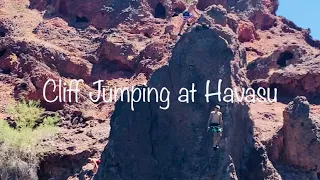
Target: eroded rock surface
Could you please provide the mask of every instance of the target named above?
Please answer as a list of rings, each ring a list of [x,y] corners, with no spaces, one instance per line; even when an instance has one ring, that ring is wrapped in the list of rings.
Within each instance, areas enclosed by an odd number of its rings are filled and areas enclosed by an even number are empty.
[[[296,97],[293,101],[289,103],[284,112],[284,160],[290,164],[304,169],[310,171],[320,172],[319,167],[320,161],[319,157],[320,139],[320,124],[318,115],[310,115],[310,107],[309,103],[305,97]]]
[[[126,179],[271,179],[294,180],[316,178],[318,172],[313,165],[318,163],[316,148],[316,120],[319,113],[319,75],[320,41],[312,39],[310,31],[296,26],[293,21],[274,15],[280,3],[276,0],[199,0],[198,8],[203,11],[196,25],[185,28],[185,35],[181,38],[176,35],[181,24],[181,13],[188,5],[182,1],[154,0],[131,1],[127,0],[94,0],[90,1],[72,0],[23,0],[19,1],[3,0],[0,3],[0,88],[2,93],[0,97],[0,119],[7,119],[6,106],[22,97],[41,101],[43,107],[52,111],[57,110],[61,117],[59,136],[42,143],[41,147],[48,150],[39,170],[39,179],[79,179],[90,167],[87,161],[88,157],[99,157],[108,141],[110,128],[110,118],[113,113],[111,140],[105,151],[97,178]],[[217,154],[212,151],[211,136],[205,132],[206,120],[211,107],[218,102],[213,98],[210,103],[204,102],[204,86],[207,79],[211,80],[213,91],[219,77],[223,79],[222,87],[278,87],[280,102],[272,104],[221,104],[224,112],[226,127],[220,150]],[[137,112],[131,112],[127,104],[118,103],[116,109],[113,103],[92,102],[85,96],[90,92],[96,92],[96,88],[90,84],[98,79],[107,80],[106,85],[112,87],[126,87],[146,84],[159,88],[165,86],[170,89],[172,102],[169,111],[158,110],[159,103],[137,104]],[[84,79],[85,83],[81,85],[80,103],[46,103],[42,97],[43,85],[48,78],[69,82],[73,79]],[[182,104],[174,100],[181,87],[190,87],[192,82],[197,82],[198,96],[199,101],[191,104]],[[281,114],[290,100],[301,95],[306,96],[310,103],[310,114],[297,118],[291,116],[296,111],[290,108],[304,104],[305,99],[293,101],[285,112],[285,119]],[[47,93],[48,98],[54,98],[57,92]],[[299,141],[299,146],[294,145],[293,141]],[[288,126],[288,121],[296,127]],[[306,135],[306,140],[298,134]],[[49,85],[48,91],[54,91]],[[303,160],[296,154],[302,154]]]
[[[111,121],[112,128],[108,145],[103,153],[102,160],[96,179],[202,179],[235,179],[247,177],[251,179],[262,177],[275,177],[279,176],[266,156],[265,151],[255,148],[251,132],[252,128],[248,115],[248,106],[241,104],[228,105],[221,102],[226,128],[221,150],[213,153],[211,137],[204,129],[210,109],[218,101],[214,97],[208,104],[202,96],[205,92],[205,82],[210,79],[212,83],[212,89],[216,89],[215,85],[219,78],[223,80],[222,87],[247,87],[247,81],[244,75],[244,55],[236,36],[231,29],[218,25],[204,26],[197,24],[182,37],[175,47],[168,66],[162,67],[153,74],[147,85],[159,89],[166,86],[172,93],[169,110],[164,111],[159,109],[160,103],[137,103],[134,113],[130,109],[130,103],[118,102]],[[192,82],[196,83],[198,92],[196,96],[197,101],[191,104],[184,104],[177,101],[177,93],[181,87],[190,87]],[[252,152],[257,152],[253,158],[249,157]],[[256,168],[258,164],[264,164],[264,168],[260,167]],[[238,127],[242,129],[241,133],[237,131]],[[208,18],[206,22],[212,21]],[[256,174],[251,173],[256,170]]]

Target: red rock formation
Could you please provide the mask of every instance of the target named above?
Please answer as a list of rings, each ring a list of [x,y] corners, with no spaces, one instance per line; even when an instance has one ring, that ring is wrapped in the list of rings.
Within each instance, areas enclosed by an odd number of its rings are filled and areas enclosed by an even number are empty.
[[[139,35],[135,37],[130,38],[130,40],[127,40],[128,34],[110,34],[101,45],[100,49],[98,50],[99,52],[100,57],[106,60],[107,61],[118,61],[123,67],[123,69],[130,68],[132,68],[133,64],[133,59],[138,56],[139,52],[139,51],[145,47],[139,47],[138,43],[140,42],[137,42],[146,38],[144,37]],[[134,39],[138,39],[135,42]]]
[[[278,9],[279,3],[279,1],[277,0],[264,0],[262,1],[264,6],[265,6],[266,10],[267,10],[273,14],[275,14]]]
[[[249,42],[259,38],[258,33],[257,35],[256,30],[254,26],[251,22],[243,22],[243,21],[239,23],[237,31],[238,35],[238,38],[240,42]]]
[[[101,102],[93,103],[85,96],[96,89],[90,83],[99,79],[107,80],[106,85],[114,87],[125,87],[145,84],[150,77],[149,85],[170,87],[177,93],[177,86],[187,86],[190,81],[200,82],[206,78],[214,80],[219,77],[233,87],[249,87],[248,78],[253,87],[278,87],[280,99],[293,98],[298,95],[304,95],[313,103],[317,104],[320,88],[319,70],[320,42],[311,38],[309,30],[305,30],[286,19],[275,15],[278,5],[278,0],[256,0],[242,1],[220,0],[200,0],[198,7],[202,10],[206,9],[199,19],[196,26],[187,27],[185,35],[181,38],[176,36],[181,23],[181,12],[186,8],[187,4],[177,0],[145,0],[139,1],[123,0],[93,0],[89,1],[75,0],[30,0],[30,9],[26,8],[28,3],[23,1],[1,0],[0,5],[0,91],[5,92],[0,95],[0,106],[4,107],[21,96],[31,99],[41,100],[43,106],[49,110],[59,110],[61,117],[61,135],[55,139],[43,143],[41,147],[45,148],[53,145],[54,149],[48,149],[39,171],[40,178],[67,179],[69,175],[75,177],[83,165],[85,173],[88,156],[98,156],[107,144],[109,135],[109,119],[114,110],[114,105]],[[139,104],[139,113],[126,112],[118,104],[113,117],[111,141],[106,148],[104,156],[111,156],[103,162],[109,166],[102,166],[97,177],[105,177],[130,179],[132,172],[140,178],[187,179],[211,178],[218,179],[295,179],[309,178],[313,165],[317,163],[314,141],[309,140],[313,135],[309,125],[315,122],[311,111],[310,118],[303,117],[296,119],[291,117],[293,110],[287,108],[285,119],[280,115],[286,101],[274,104],[259,104],[247,106],[241,104],[231,105],[222,104],[227,126],[220,154],[208,153],[211,142],[202,128],[210,105],[203,102],[187,106],[172,102],[173,109],[167,112],[159,112],[153,105]],[[74,78],[86,80],[81,86],[80,103],[45,103],[42,96],[43,85],[48,78],[61,79],[67,82]],[[127,123],[128,119],[139,122],[130,127]],[[295,100],[292,107],[305,104]],[[306,122],[307,126],[297,127],[300,121]],[[3,109],[0,113],[0,119],[7,116]],[[57,91],[46,95],[53,99]],[[290,127],[288,122],[295,124],[297,129]],[[306,139],[300,138],[299,133],[306,135]],[[302,154],[303,160],[296,157],[298,153]],[[299,141],[299,147],[295,146],[293,141]],[[130,143],[124,143],[123,139],[130,139]],[[212,178],[213,170],[216,176]],[[250,109],[252,116],[247,113]],[[50,86],[48,91],[54,90]]]
[[[256,29],[267,30],[274,26],[275,25],[276,19],[273,15],[263,11],[256,11],[250,18],[250,19],[253,23],[255,25]]]
[[[110,137],[110,141],[103,154],[101,167],[95,179],[132,179],[136,177],[142,179],[157,179],[161,178],[170,179],[197,179],[201,177],[205,178],[230,179],[246,178],[253,179],[279,179],[279,175],[268,158],[266,151],[262,145],[255,145],[254,140],[249,140],[251,126],[248,120],[247,107],[242,104],[228,106],[221,102],[225,114],[224,121],[231,126],[226,127],[226,135],[219,152],[214,153],[210,147],[210,138],[201,127],[206,123],[206,112],[210,109],[210,105],[200,99],[193,105],[189,106],[172,99],[170,109],[163,111],[158,109],[158,103],[152,102],[148,104],[144,103],[137,103],[134,113],[130,109],[130,104],[123,102],[118,102],[111,121],[112,130]],[[224,80],[223,86],[246,86],[246,79],[243,75],[243,56],[236,36],[231,30],[220,25],[208,24],[204,26],[198,24],[190,29],[180,40],[173,51],[169,65],[156,70],[149,81],[147,86],[159,88],[168,87],[171,92],[177,92],[180,87],[187,87],[190,82],[198,83],[198,92],[201,94],[205,92],[204,87],[200,86],[208,79],[215,83],[220,78]],[[209,23],[214,21],[209,14],[202,17],[199,21]],[[197,106],[202,106],[206,111],[198,110]],[[199,44],[199,48],[190,48],[195,44]],[[212,100],[211,105],[217,102],[216,98]],[[241,127],[243,131],[239,132],[235,130]],[[183,161],[183,167],[178,164]],[[234,81],[239,82],[234,85]],[[123,141],[128,142],[123,145]]]
[[[312,53],[309,49],[305,49],[300,46],[294,45],[281,48],[269,56],[267,57],[260,58],[250,63],[247,68],[248,70],[248,76],[256,86],[261,86],[265,87],[272,86],[278,87],[281,92],[279,93],[284,93],[286,90],[286,96],[290,96],[303,95],[310,97],[319,92],[319,84],[317,79],[319,78],[318,63],[319,59],[315,59],[308,53]]]
[[[320,171],[319,167],[320,161],[319,155],[320,141],[320,132],[319,128],[320,126],[320,122],[318,118],[318,115],[314,116],[310,116],[310,105],[305,97],[296,97],[293,101],[289,103],[284,112],[284,161],[294,166],[302,168],[308,171],[312,171],[316,174]]]

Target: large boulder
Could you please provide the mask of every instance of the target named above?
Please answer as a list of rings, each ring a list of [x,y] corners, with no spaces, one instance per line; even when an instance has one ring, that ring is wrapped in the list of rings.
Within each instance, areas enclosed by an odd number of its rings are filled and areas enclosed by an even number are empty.
[[[305,97],[296,97],[293,101],[289,103],[284,112],[284,160],[291,165],[305,169],[307,171],[313,171],[320,172],[320,150],[320,123],[318,115],[310,115],[310,107],[309,103]]]
[[[238,38],[240,42],[249,42],[259,38],[258,33],[257,35],[256,30],[254,26],[251,22],[243,22],[243,21],[239,23],[237,31],[238,35]]]
[[[146,45],[142,42],[138,42],[137,38],[141,41],[145,39],[139,35],[135,35],[136,37],[129,39],[125,38],[129,35],[128,34],[114,33],[112,33],[105,39],[98,50],[101,59],[105,60],[106,61],[115,61],[123,67],[123,68],[132,69],[133,64],[132,60],[138,56],[140,52],[144,47]]]

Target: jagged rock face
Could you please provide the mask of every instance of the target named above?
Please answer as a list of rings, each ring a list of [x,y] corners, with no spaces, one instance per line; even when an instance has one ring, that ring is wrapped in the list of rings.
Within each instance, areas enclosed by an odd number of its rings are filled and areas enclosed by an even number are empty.
[[[136,1],[128,0],[124,0],[120,1],[116,0],[97,0],[93,1],[71,0],[59,0],[47,1],[31,0],[30,7],[40,10],[46,10],[47,15],[59,15],[63,17],[73,24],[79,23],[83,23],[83,25],[93,25],[98,28],[111,28],[115,27],[119,24],[124,22],[129,23],[133,23],[141,21],[144,18],[148,18],[153,17],[163,19],[170,17],[176,12],[182,12],[186,7],[185,3],[177,0],[172,1],[164,0],[140,0]]]
[[[280,93],[280,97],[294,97],[298,95],[303,95],[308,97],[312,97],[319,94],[320,90],[319,67],[320,57],[313,55],[313,51],[305,47],[300,47],[296,45],[287,45],[289,46],[282,47],[277,50],[270,55],[259,58],[253,61],[248,64],[247,69],[248,78],[251,80],[254,87],[277,87]],[[312,98],[313,102],[317,100],[317,98]]]
[[[275,14],[278,9],[279,5],[279,1],[277,0],[263,0],[263,2],[262,0],[263,4],[268,11],[274,14]]]
[[[96,0],[94,2],[85,2],[78,0],[66,1],[68,0],[59,0],[47,1],[31,0],[30,7],[43,11],[46,10],[46,15],[60,15],[73,24],[82,23],[85,25],[93,25],[98,28],[110,28],[115,27],[119,24],[124,23],[132,23],[140,21],[144,18],[148,18],[153,17],[163,19],[169,18],[175,14],[183,11],[188,6],[183,1],[175,0],[171,1],[165,0],[141,0],[137,1],[125,0],[121,1],[113,0]],[[272,1],[252,0],[248,1],[238,0],[200,0],[198,6],[199,9],[203,10],[212,5],[221,5],[229,12],[237,13],[241,18],[247,18],[252,16],[257,12],[265,13],[260,17],[260,23],[264,23],[262,21],[266,21],[265,17],[269,15],[264,11],[273,12],[277,7],[277,1]]]
[[[311,171],[320,172],[319,166],[320,164],[320,150],[319,152],[320,144],[320,123],[318,115],[310,116],[310,108],[309,103],[305,97],[296,97],[293,101],[289,103],[284,112],[284,160],[294,166],[301,167],[307,171]]]
[[[216,91],[216,85],[219,78],[223,79],[222,89],[226,87],[247,87],[248,85],[243,69],[246,63],[243,45],[248,54],[252,54],[253,60],[247,68],[247,75],[254,87],[277,87],[283,90],[278,96],[315,95],[320,93],[319,64],[320,52],[315,48],[320,48],[320,42],[312,39],[309,31],[298,27],[293,22],[273,15],[278,6],[278,0],[200,0],[198,7],[202,10],[207,9],[201,16],[198,23],[209,25],[193,27],[176,44],[175,35],[181,24],[181,16],[171,17],[183,11],[187,4],[179,0],[93,0],[89,1],[77,0],[30,0],[30,11],[22,1],[2,0],[0,6],[0,88],[7,92],[0,97],[2,107],[8,95],[17,98],[23,96],[29,99],[40,99],[44,107],[50,110],[62,109],[62,135],[54,140],[45,142],[41,147],[46,148],[55,143],[55,150],[50,151],[42,163],[39,172],[40,178],[48,178],[64,179],[80,171],[81,166],[85,165],[88,157],[97,156],[106,144],[109,131],[109,118],[114,109],[114,104],[94,104],[81,95],[81,103],[75,104],[53,103],[45,104],[42,98],[43,84],[48,78],[70,80],[70,78],[84,79],[87,83],[82,92],[86,94],[95,90],[87,85],[93,81],[103,79],[108,81],[107,85],[121,87],[144,84],[151,74],[156,70],[148,84],[159,89],[165,86],[171,91],[171,105],[168,111],[159,110],[158,103],[144,104],[135,104],[136,112],[131,112],[129,105],[119,102],[113,116],[111,140],[105,151],[97,178],[102,179],[201,179],[271,179],[294,179],[298,173],[303,174],[317,162],[308,157],[306,162],[302,162],[294,155],[303,152],[303,157],[315,155],[313,140],[309,149],[303,144],[303,137],[294,136],[302,145],[301,150],[293,144],[290,134],[285,135],[288,140],[286,145],[283,129],[268,136],[269,144],[260,138],[252,139],[252,131],[251,121],[247,116],[248,107],[242,104],[229,105],[221,103],[226,124],[225,132],[220,151],[213,153],[211,135],[205,132],[206,123],[209,112],[217,100],[213,98],[210,103],[204,102],[205,80],[211,80],[212,91]],[[198,91],[195,103],[183,104],[176,101],[179,88],[184,87],[190,88],[191,82],[196,82]],[[285,168],[274,168],[273,164],[282,163],[282,157],[287,157],[288,167],[292,164],[303,167],[291,172]],[[282,155],[285,146],[295,149],[291,151],[286,149],[287,154],[293,154],[293,158]],[[266,115],[259,123],[264,126],[263,120],[273,124]],[[305,130],[309,141],[312,136],[309,127]],[[265,109],[262,104],[260,108],[271,113],[275,109]],[[282,116],[276,127],[282,126]],[[164,66],[170,56],[171,60],[168,66]],[[255,107],[250,110],[260,113]],[[299,133],[306,133],[300,127]],[[261,134],[267,134],[262,128]],[[51,93],[48,98],[57,94]],[[273,108],[281,108],[272,104]]]
[[[254,24],[256,28],[256,29],[267,30],[274,26],[274,25],[276,21],[276,17],[271,14],[267,12],[258,10],[260,11],[256,11],[252,16],[251,14],[250,19]]]
[[[116,61],[123,66],[125,66],[130,69],[131,68],[132,70],[132,64],[133,66],[132,60],[136,57],[138,56],[140,50],[142,49],[138,49],[139,45],[133,44],[137,42],[131,40],[127,40],[125,35],[121,34],[111,34],[111,35],[107,37],[105,41],[102,44],[99,50],[97,51],[100,51],[100,56],[110,61]],[[145,39],[145,37],[137,35],[137,39],[141,39],[141,40]]]
[[[252,15],[252,13],[253,13],[258,10],[263,10],[263,5],[264,5],[262,0],[251,0],[247,1],[239,0],[199,0],[198,8],[202,10],[203,10],[210,6],[214,4],[218,5],[219,4],[226,8],[229,12],[234,12],[243,17],[248,17]]]
[[[226,26],[228,22],[227,14],[227,10],[223,7],[220,5],[216,6],[218,5],[215,5],[211,6],[211,7],[207,9],[206,14],[207,14],[216,21],[214,22],[218,24],[219,24],[223,26]]]
[[[222,89],[226,87],[246,86],[246,79],[242,71],[244,55],[235,35],[230,29],[215,24],[211,27],[196,25],[180,39],[173,51],[169,65],[161,68],[154,73],[148,83],[148,87],[154,87],[159,90],[163,87],[167,87],[172,94],[169,109],[165,111],[159,109],[159,103],[137,103],[134,112],[130,110],[130,103],[118,102],[111,121],[112,129],[108,144],[102,155],[102,159],[96,179],[176,179],[208,179],[212,178],[223,179],[238,179],[241,169],[246,169],[242,162],[244,153],[247,152],[246,139],[250,139],[250,121],[248,121],[248,107],[240,104],[229,105],[221,103],[224,115],[226,138],[222,142],[222,148],[217,152],[212,151],[212,136],[206,132],[206,124],[210,110],[217,101],[216,97],[211,99],[210,103],[206,103],[204,97],[206,80],[212,80],[211,88],[217,90],[218,79],[223,79]],[[177,101],[177,94],[181,87],[190,87],[192,82],[196,83],[198,92],[195,97],[196,102],[189,104],[184,104]],[[237,131],[240,127],[241,132]]]
[[[238,30],[238,38],[240,42],[247,42],[252,41],[256,39],[259,39],[259,37],[257,33],[256,32],[255,28],[252,23],[248,22],[241,22],[238,27],[237,32]]]
[[[44,100],[43,93],[44,86],[48,79],[54,79],[57,83],[61,75],[80,78],[87,80],[91,73],[92,65],[82,59],[75,59],[51,49],[43,49],[34,44],[25,42],[14,42],[10,39],[4,42],[0,47],[5,53],[0,58],[0,69],[4,70],[8,74],[15,74],[19,78],[24,79],[24,83],[17,83],[14,91],[16,98],[22,97],[22,96],[28,99],[35,99],[40,100],[43,106],[50,110],[58,110],[63,109],[64,103],[58,102],[52,103],[48,103]],[[47,90],[53,92],[47,95],[47,99],[54,99],[58,95],[58,91],[53,91],[53,86],[49,86]],[[55,69],[59,72],[52,71],[52,69]],[[15,46],[11,45],[15,43]]]
[[[252,148],[250,152],[250,156],[247,161],[245,161],[246,164],[248,168],[248,172],[247,173],[243,175],[244,179],[251,179],[256,180],[254,179],[273,180],[282,180],[281,176],[280,175],[273,165],[268,156],[264,145],[262,145],[256,138],[256,141],[253,148]]]
[[[40,10],[45,10],[49,5],[51,12],[46,12],[49,14],[58,14],[68,18],[69,21],[81,23],[87,23],[92,24],[99,28],[113,27],[120,22],[124,21],[127,18],[132,21],[134,18],[138,18],[139,13],[145,13],[140,11],[141,9],[141,3],[138,1],[125,0],[121,1],[113,0],[103,0],[87,1],[75,0],[71,1],[65,0],[56,0],[48,2],[33,0],[35,1],[31,1],[31,8],[36,8]]]

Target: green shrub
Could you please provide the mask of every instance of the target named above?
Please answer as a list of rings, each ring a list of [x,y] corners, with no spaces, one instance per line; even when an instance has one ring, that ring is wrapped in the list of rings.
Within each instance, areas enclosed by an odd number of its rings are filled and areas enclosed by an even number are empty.
[[[5,120],[0,120],[0,179],[37,179],[37,169],[39,162],[39,155],[40,151],[38,150],[37,146],[42,140],[50,137],[57,133],[56,123],[60,120],[57,115],[45,117],[41,117],[45,110],[39,106],[39,102],[22,100],[22,101],[7,108],[8,113],[15,122],[15,126],[13,129]]]
[[[28,102],[24,100],[21,101],[21,102],[15,105],[7,107],[7,111],[13,118],[17,125],[17,129],[20,130],[26,128],[35,130],[33,129],[40,123],[38,122],[41,117],[41,116],[45,111],[44,109],[40,107],[40,103],[36,101],[30,101]],[[57,115],[53,117],[46,117],[41,124],[43,126],[54,126],[54,124],[58,122],[59,119]]]

